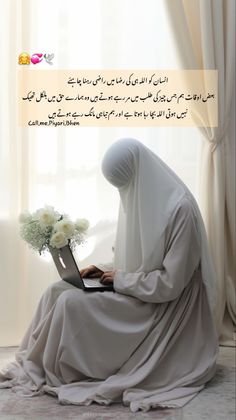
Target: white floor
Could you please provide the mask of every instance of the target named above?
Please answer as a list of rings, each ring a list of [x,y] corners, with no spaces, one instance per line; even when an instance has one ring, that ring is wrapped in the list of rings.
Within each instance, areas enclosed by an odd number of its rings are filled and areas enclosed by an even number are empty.
[[[89,407],[67,406],[63,406],[59,405],[56,399],[50,396],[46,396],[24,399],[11,392],[11,390],[0,390],[0,420],[36,420],[40,419],[45,420],[73,419],[80,420],[107,420],[111,419],[128,420],[133,419],[137,420],[146,419],[185,420],[235,420],[235,376],[234,372],[235,364],[235,348],[225,347],[221,347],[217,367],[217,372],[215,377],[198,396],[182,409],[166,409],[152,410],[147,413],[131,413],[126,407],[113,405],[108,407],[104,407],[94,404]],[[8,348],[0,348],[0,368],[13,359],[16,348],[10,347]]]

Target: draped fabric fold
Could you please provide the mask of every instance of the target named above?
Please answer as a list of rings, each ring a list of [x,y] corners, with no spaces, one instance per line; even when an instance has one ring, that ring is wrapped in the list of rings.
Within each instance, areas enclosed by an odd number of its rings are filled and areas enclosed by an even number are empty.
[[[235,162],[233,156],[235,145],[234,126],[232,122],[234,109],[233,97],[235,68],[235,0],[166,0],[167,7],[175,35],[180,56],[184,67],[188,69],[218,69],[218,77],[219,98],[218,107],[218,127],[202,127],[201,132],[203,136],[200,167],[200,205],[206,226],[210,248],[216,271],[218,290],[218,303],[216,307],[215,320],[222,344],[233,345],[233,332],[236,324],[235,305],[235,262],[233,257],[236,253],[235,224]]]

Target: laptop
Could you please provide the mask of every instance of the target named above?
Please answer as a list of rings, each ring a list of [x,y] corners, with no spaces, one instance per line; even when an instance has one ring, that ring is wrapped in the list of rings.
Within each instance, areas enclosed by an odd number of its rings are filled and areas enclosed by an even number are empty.
[[[99,278],[82,278],[80,272],[73,255],[69,245],[67,245],[59,249],[50,247],[50,252],[51,254],[61,279],[71,284],[76,287],[81,289],[87,292],[93,292],[98,291],[102,292],[107,291],[114,291],[113,284],[108,284],[104,285],[101,283]]]

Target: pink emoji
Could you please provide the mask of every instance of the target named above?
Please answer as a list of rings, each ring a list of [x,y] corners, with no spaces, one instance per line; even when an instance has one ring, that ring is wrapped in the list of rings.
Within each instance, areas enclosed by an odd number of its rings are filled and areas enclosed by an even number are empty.
[[[33,64],[37,64],[41,62],[43,59],[43,54],[39,53],[41,54],[36,53],[31,56],[31,61]]]

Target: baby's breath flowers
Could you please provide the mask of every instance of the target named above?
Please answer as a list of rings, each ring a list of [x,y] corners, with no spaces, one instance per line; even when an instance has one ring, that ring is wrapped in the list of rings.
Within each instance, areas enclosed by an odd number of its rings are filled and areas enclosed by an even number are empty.
[[[85,240],[84,236],[89,226],[89,222],[85,219],[78,219],[73,223],[68,216],[57,211],[51,206],[46,206],[32,213],[27,212],[21,213],[19,217],[21,238],[25,240],[31,248],[41,253],[50,249],[50,247],[61,248],[69,244],[72,249],[74,249],[76,245],[82,244]]]

